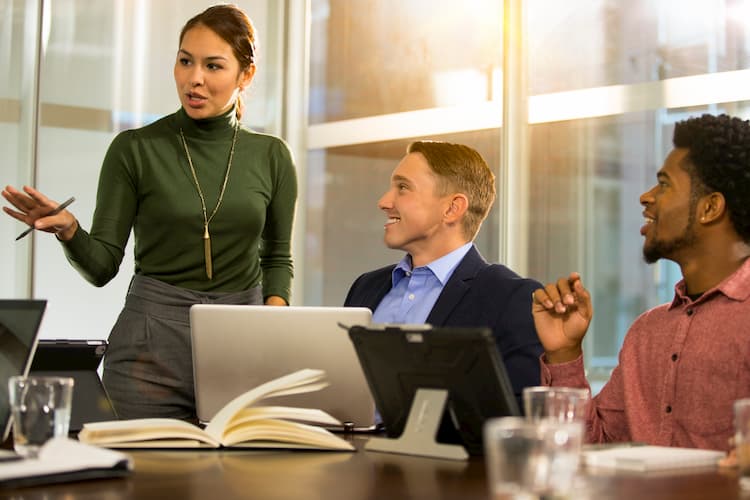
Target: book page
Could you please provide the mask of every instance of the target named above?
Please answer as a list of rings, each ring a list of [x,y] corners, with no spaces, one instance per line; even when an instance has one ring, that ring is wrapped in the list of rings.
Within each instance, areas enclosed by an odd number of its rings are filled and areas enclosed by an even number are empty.
[[[344,426],[341,422],[327,413],[319,409],[279,406],[260,406],[241,409],[228,425],[224,432],[225,435],[240,426],[262,419],[281,419],[324,426]]]
[[[280,420],[254,420],[251,425],[239,426],[227,433],[224,439],[224,444],[228,446],[255,441],[266,441],[299,444],[325,449],[354,450],[353,445],[346,441],[322,428],[299,423]]]
[[[100,445],[109,445],[153,440],[178,439],[189,439],[202,442],[214,447],[219,447],[220,443],[195,425],[175,419],[148,418],[140,419],[86,423],[77,438],[82,442]],[[153,444],[158,447],[160,445],[158,441]]]
[[[265,383],[237,397],[228,403],[214,416],[206,427],[205,432],[217,441],[226,445],[222,438],[231,420],[241,411],[262,399],[274,396],[310,392],[320,390],[328,385],[324,382],[325,374],[322,370],[304,369]]]

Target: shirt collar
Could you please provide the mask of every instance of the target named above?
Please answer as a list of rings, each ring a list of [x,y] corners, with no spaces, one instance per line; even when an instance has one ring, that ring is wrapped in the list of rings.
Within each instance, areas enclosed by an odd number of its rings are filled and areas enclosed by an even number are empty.
[[[472,247],[474,243],[470,241],[453,251],[425,265],[419,267],[429,269],[441,283],[444,286],[457,266]],[[398,263],[392,272],[392,286],[395,287],[402,278],[413,271],[411,256],[407,253]]]
[[[702,294],[698,301],[702,301],[704,298],[717,293],[721,293],[730,299],[740,301],[746,300],[750,295],[750,258],[747,258],[737,270],[717,285]],[[684,278],[675,285],[675,295],[669,309],[676,307],[689,300],[686,291],[686,287]]]

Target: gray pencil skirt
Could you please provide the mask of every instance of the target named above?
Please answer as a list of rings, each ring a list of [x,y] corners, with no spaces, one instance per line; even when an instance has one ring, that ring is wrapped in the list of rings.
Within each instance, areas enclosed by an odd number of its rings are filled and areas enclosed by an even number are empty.
[[[120,418],[168,417],[196,421],[196,416],[189,321],[189,309],[191,305],[201,303],[242,304],[262,304],[262,291],[260,285],[246,291],[234,293],[199,292],[170,285],[155,279],[135,274],[132,280],[126,298],[125,305],[109,336],[109,346],[104,359],[103,382]]]

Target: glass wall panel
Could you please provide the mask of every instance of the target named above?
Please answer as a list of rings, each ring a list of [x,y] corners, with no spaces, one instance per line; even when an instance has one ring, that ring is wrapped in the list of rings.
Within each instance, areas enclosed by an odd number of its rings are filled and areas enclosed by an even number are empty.
[[[680,269],[671,261],[661,261],[649,267],[642,259],[642,238],[639,231],[644,222],[639,197],[656,183],[656,174],[668,152],[672,149],[672,134],[675,121],[704,112],[741,114],[746,105],[734,104],[725,107],[626,114],[614,117],[534,125],[531,136],[531,205],[536,209],[530,213],[530,274],[551,281],[575,270],[582,273],[584,282],[592,294],[596,313],[586,339],[588,367],[608,369],[616,365],[616,356],[628,327],[638,315],[654,305],[672,300],[674,285],[681,277]]]
[[[312,151],[308,153],[308,170],[307,183],[308,201],[306,209],[307,224],[305,281],[305,305],[342,305],[350,285],[359,274],[400,260],[404,252],[387,249],[383,242],[383,228],[386,217],[377,207],[377,201],[389,187],[391,173],[405,154],[407,145],[416,138]],[[496,129],[426,138],[466,144],[477,149],[497,175],[500,155],[500,131]],[[498,217],[501,201],[497,200],[481,229],[476,244],[485,258],[492,260],[498,251]]]
[[[748,69],[750,0],[671,0],[623,2],[616,0],[525,0],[528,96],[550,108],[570,103],[554,100],[556,91],[581,90],[581,111],[562,118],[535,119],[529,130],[529,164],[510,166],[527,170],[529,183],[528,223],[528,275],[546,283],[577,269],[593,294],[596,314],[586,342],[586,363],[592,377],[601,381],[607,378],[628,327],[639,313],[670,299],[681,271],[670,261],[648,266],[642,261],[639,228],[643,223],[639,195],[655,183],[655,174],[670,149],[674,122],[705,112],[750,116],[745,96],[736,91],[735,75],[717,73]],[[470,2],[465,12],[452,4],[411,2],[312,0],[310,123],[317,141],[325,135],[327,122],[452,105],[459,107],[500,98],[499,69],[502,64],[502,2]],[[375,205],[409,139],[346,145],[331,138],[333,148],[318,144],[309,154],[305,292],[305,303],[341,304],[351,281],[361,272],[398,260],[402,253],[386,250],[382,243],[382,222]],[[468,118],[464,130],[436,138],[468,143],[478,148],[499,173],[500,134],[497,129],[470,132],[484,127]],[[502,210],[525,210],[498,199],[478,241],[483,254],[494,260],[498,254]],[[669,86],[676,78],[716,74],[716,92],[690,96],[703,90],[689,85]],[[604,103],[591,89],[614,85],[622,86],[622,93],[610,92]],[[723,77],[732,76],[728,98],[721,95]],[[451,89],[451,99],[440,98],[442,87]],[[373,136],[379,122],[372,120]]]
[[[649,267],[642,261],[640,227],[643,223],[638,196],[655,183],[655,174],[671,147],[673,122],[705,112],[724,112],[747,117],[747,107],[742,103],[700,105],[679,109],[663,108],[670,92],[642,87],[638,98],[654,103],[653,110],[627,109],[631,103],[625,98],[622,113],[606,117],[533,124],[530,136],[531,211],[529,230],[529,274],[547,282],[575,270],[580,271],[593,296],[596,313],[586,341],[586,364],[595,378],[605,379],[613,366],[624,336],[635,317],[649,308],[672,299],[674,283],[682,277],[677,265],[664,261]],[[529,95],[608,85],[627,85],[673,78],[748,69],[748,17],[744,15],[750,2],[729,0],[639,1],[625,3],[607,0],[560,2],[533,0],[527,4]],[[596,117],[596,97],[592,91],[589,112]]]
[[[745,0],[634,0],[626,2],[618,0],[530,0],[525,2],[529,29],[529,79],[531,95],[607,85],[627,84],[747,68],[750,51],[748,36],[750,25],[750,4]]]
[[[38,14],[35,3],[22,0],[0,0],[0,65],[3,69],[0,73],[0,150],[2,154],[0,165],[0,187],[28,183],[31,176],[30,166],[32,151],[32,140],[26,133],[32,125],[29,121],[33,116],[32,110],[27,108],[33,97],[34,62],[35,58],[36,18]],[[0,274],[0,298],[17,297],[28,293],[28,282],[27,278],[31,248],[30,237],[16,243],[15,238],[25,227],[0,212]]]
[[[179,103],[172,74],[180,29],[190,17],[216,2],[204,0],[141,0],[132,2],[119,0],[58,0],[44,3],[43,58],[41,62],[39,156],[36,186],[57,201],[75,195],[76,201],[71,209],[85,229],[90,227],[100,166],[109,143],[120,130],[140,126],[178,109]],[[121,307],[133,269],[132,247],[128,248],[118,276],[101,290],[89,284],[68,265],[58,244],[51,235],[35,235],[33,296],[48,299],[48,309],[42,332],[46,337],[99,338],[106,337]],[[247,92],[245,123],[256,130],[278,133],[280,129],[281,69],[279,25],[283,7],[281,3],[254,0],[235,2],[251,16],[258,32],[259,55],[257,76]],[[8,0],[0,0],[2,31],[0,35],[0,58],[18,58],[19,43],[6,45],[6,39],[14,40],[14,30],[5,30],[6,24],[15,27],[20,21],[7,21]],[[0,127],[13,127],[18,120],[1,105],[9,100],[11,110],[18,105],[18,97],[11,93],[6,99],[9,78],[19,78],[12,73],[1,77],[0,118]],[[3,182],[18,183],[3,174]],[[0,230],[5,231],[8,221],[4,220]],[[11,223],[13,230],[18,230],[18,223]],[[13,134],[0,134],[5,139]],[[14,63],[2,66],[15,68]]]
[[[311,123],[316,123],[477,102],[500,98],[502,55],[502,0],[464,0],[459,4],[451,0],[312,0],[309,115]]]
[[[16,68],[16,71],[3,71],[0,75],[0,148],[7,159],[0,168],[2,175],[2,186],[8,183],[16,184],[24,181],[19,177],[18,160],[18,132],[20,89],[20,56],[22,45],[23,13],[15,14],[14,1],[4,0],[0,2],[0,64],[5,68]],[[15,295],[15,284],[20,281],[17,274],[21,270],[18,266],[18,245],[14,243],[15,233],[19,226],[11,219],[3,215],[0,221],[0,253],[2,257],[5,279],[0,280],[0,297],[11,297]]]
[[[638,196],[656,183],[656,174],[672,145],[674,122],[703,112],[741,114],[746,107],[739,103],[728,106],[627,114],[611,117],[534,125],[531,130],[531,205],[535,209],[529,214],[530,274],[547,282],[568,275],[572,270],[581,272],[584,282],[591,293],[596,313],[586,338],[587,365],[593,372],[600,368],[602,377],[616,364],[616,357],[628,327],[638,315],[649,308],[672,299],[674,284],[682,277],[679,268],[669,260],[647,265],[642,258],[642,238],[639,231],[644,222]]]

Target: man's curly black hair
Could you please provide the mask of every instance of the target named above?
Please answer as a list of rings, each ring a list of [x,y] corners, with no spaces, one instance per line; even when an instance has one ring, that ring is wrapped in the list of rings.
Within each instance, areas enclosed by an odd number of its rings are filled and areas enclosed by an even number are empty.
[[[722,192],[727,204],[730,220],[740,237],[746,242],[750,243],[750,160],[750,122],[723,114],[717,116],[705,114],[699,117],[690,118],[676,123],[674,131],[673,142],[675,147],[689,149],[687,170],[691,177],[694,193],[697,189],[703,194],[714,192]]]

